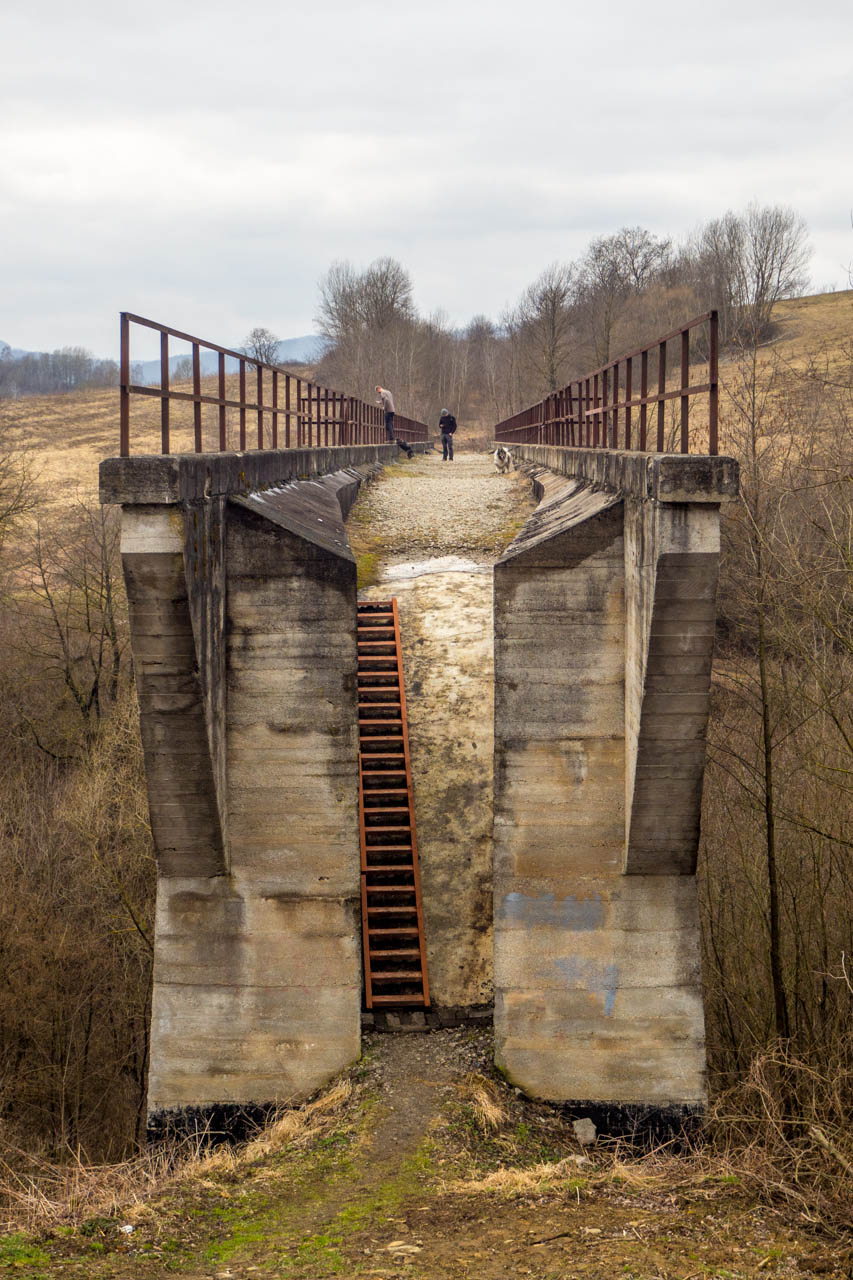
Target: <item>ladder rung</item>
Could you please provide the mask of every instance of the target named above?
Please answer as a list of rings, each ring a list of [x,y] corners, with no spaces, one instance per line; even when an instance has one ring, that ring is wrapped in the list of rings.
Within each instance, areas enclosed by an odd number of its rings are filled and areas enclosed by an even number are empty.
[[[368,905],[368,915],[381,914],[410,915],[417,914],[417,909],[406,905],[385,907],[383,906],[372,906]]]
[[[422,975],[421,969],[413,970],[377,971],[372,968],[371,973],[372,980],[377,982],[409,980],[413,981],[420,978]]]
[[[413,867],[406,867],[405,864],[390,864],[388,865],[371,865],[364,869],[362,873],[365,874],[375,872],[381,872],[385,873],[392,872],[398,872],[409,873],[413,871]]]
[[[377,928],[370,928],[368,932],[370,937],[377,936],[400,935],[413,936],[417,936],[419,932],[418,927],[406,926],[402,926],[398,928],[383,927]]]
[[[369,954],[371,958],[398,958],[410,956],[418,957],[420,954],[420,949],[416,947],[414,948],[381,948],[377,950],[370,950]]]
[[[427,1007],[423,995],[375,995],[372,998],[372,1003],[414,1004]]]

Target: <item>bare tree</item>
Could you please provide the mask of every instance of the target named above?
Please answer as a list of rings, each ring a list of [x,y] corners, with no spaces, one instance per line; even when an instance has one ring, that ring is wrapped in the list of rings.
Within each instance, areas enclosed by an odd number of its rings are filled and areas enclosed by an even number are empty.
[[[614,235],[593,239],[581,261],[579,269],[579,297],[583,303],[593,341],[593,358],[597,365],[606,364],[610,359],[615,328],[628,300],[634,295],[648,288],[669,260],[671,249],[670,240],[659,240],[642,227],[625,228]]]
[[[268,329],[261,327],[254,327],[244,339],[243,349],[250,355],[256,363],[267,364],[275,364],[278,356],[279,338]]]
[[[573,329],[571,309],[575,286],[574,270],[570,265],[553,262],[525,290],[512,316],[512,332],[523,362],[527,364],[533,376],[534,394],[537,387],[543,393],[554,392],[566,379],[568,358],[573,345]]]
[[[770,329],[773,305],[780,300],[801,294],[808,282],[806,269],[811,252],[805,221],[791,209],[780,206],[761,206],[752,203],[742,215],[731,211],[707,224],[701,231],[696,249],[698,273],[711,303],[721,311],[723,340],[750,344],[766,337]]]
[[[36,495],[30,466],[27,455],[16,449],[5,447],[0,438],[0,551],[10,532],[25,514],[34,508],[36,501]]]
[[[336,261],[320,282],[320,305],[316,320],[324,336],[336,343],[352,340],[359,331],[374,335],[401,322],[415,320],[411,278],[399,262],[388,256],[373,261],[363,272],[357,272],[349,261]]]

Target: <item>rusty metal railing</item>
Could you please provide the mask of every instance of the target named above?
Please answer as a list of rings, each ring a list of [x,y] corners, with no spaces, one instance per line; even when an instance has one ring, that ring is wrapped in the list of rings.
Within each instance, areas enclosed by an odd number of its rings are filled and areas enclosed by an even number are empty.
[[[649,344],[619,357],[593,372],[570,382],[567,386],[498,424],[493,433],[496,442],[647,451],[690,453],[689,414],[691,396],[708,394],[707,453],[718,454],[718,312],[713,309]],[[690,384],[690,331],[708,324],[707,353],[708,381],[698,384]],[[680,381],[676,387],[667,386],[667,347],[673,341],[680,343]],[[674,429],[667,433],[665,402],[680,399],[680,414]],[[657,391],[649,391],[651,356],[653,361],[652,375],[656,375]],[[648,423],[648,407],[656,405],[656,423]]]
[[[172,403],[191,403],[193,451],[205,453],[204,405],[217,408],[213,452],[229,450],[228,409],[238,411],[238,448],[303,448],[387,443],[382,407],[310,382],[240,351],[232,350],[125,311],[120,314],[120,455],[130,455],[131,396],[160,398],[160,448],[163,455],[172,452]],[[160,385],[135,384],[131,380],[131,325],[143,327],[160,333]],[[173,388],[170,367],[170,338],[191,345],[192,391]],[[427,425],[398,414],[394,416],[396,437],[410,442],[428,439]],[[201,368],[201,350],[217,354],[216,374],[203,375]],[[238,394],[228,394],[227,359],[237,362]],[[253,444],[248,447],[250,414],[253,422]],[[254,399],[248,396],[249,379],[254,383]],[[216,380],[216,394],[212,394],[207,383]]]

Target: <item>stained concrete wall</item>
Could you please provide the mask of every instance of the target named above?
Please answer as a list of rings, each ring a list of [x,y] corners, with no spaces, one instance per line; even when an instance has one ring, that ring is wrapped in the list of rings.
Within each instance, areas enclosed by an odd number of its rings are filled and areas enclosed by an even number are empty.
[[[543,502],[495,568],[495,1020],[497,1061],[510,1078],[534,1096],[587,1106],[696,1107],[704,1100],[704,1042],[694,870],[709,685],[719,503],[736,491],[736,468],[727,461],[643,455],[586,455],[584,451],[525,448],[514,451],[535,468]]]
[[[102,501],[123,501],[122,543],[152,823],[159,868],[148,1110],[155,1128],[189,1108],[221,1111],[304,1096],[358,1056],[360,1043],[361,967],[357,913],[359,882],[356,706],[356,574],[342,519],[363,480],[396,452],[391,446],[234,456],[112,459],[102,467]]]

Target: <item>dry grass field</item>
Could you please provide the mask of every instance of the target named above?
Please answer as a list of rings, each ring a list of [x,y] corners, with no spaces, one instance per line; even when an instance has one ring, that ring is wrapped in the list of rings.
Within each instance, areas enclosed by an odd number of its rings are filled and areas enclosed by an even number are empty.
[[[97,497],[99,462],[119,452],[119,393],[116,388],[0,400],[0,450],[26,450],[42,489],[42,500],[51,505]],[[135,396],[131,399],[131,453],[160,453],[160,400],[153,397]],[[187,452],[193,449],[193,425],[192,404],[175,400],[171,406],[171,440],[173,452]],[[218,412],[215,406],[203,406],[203,437],[206,451],[218,448]],[[239,411],[230,408],[226,411],[229,448],[239,448]],[[247,440],[250,448],[257,439],[257,414],[247,413]],[[212,377],[202,379],[202,394],[217,395],[217,379]],[[238,377],[226,379],[226,397],[236,399],[238,395]],[[173,389],[190,393],[191,382],[172,382]],[[307,366],[298,373],[304,380],[313,376],[313,369]],[[272,402],[271,387],[265,386],[265,403]],[[265,415],[265,432],[270,435],[270,414]],[[254,380],[247,391],[250,401],[254,393]]]

